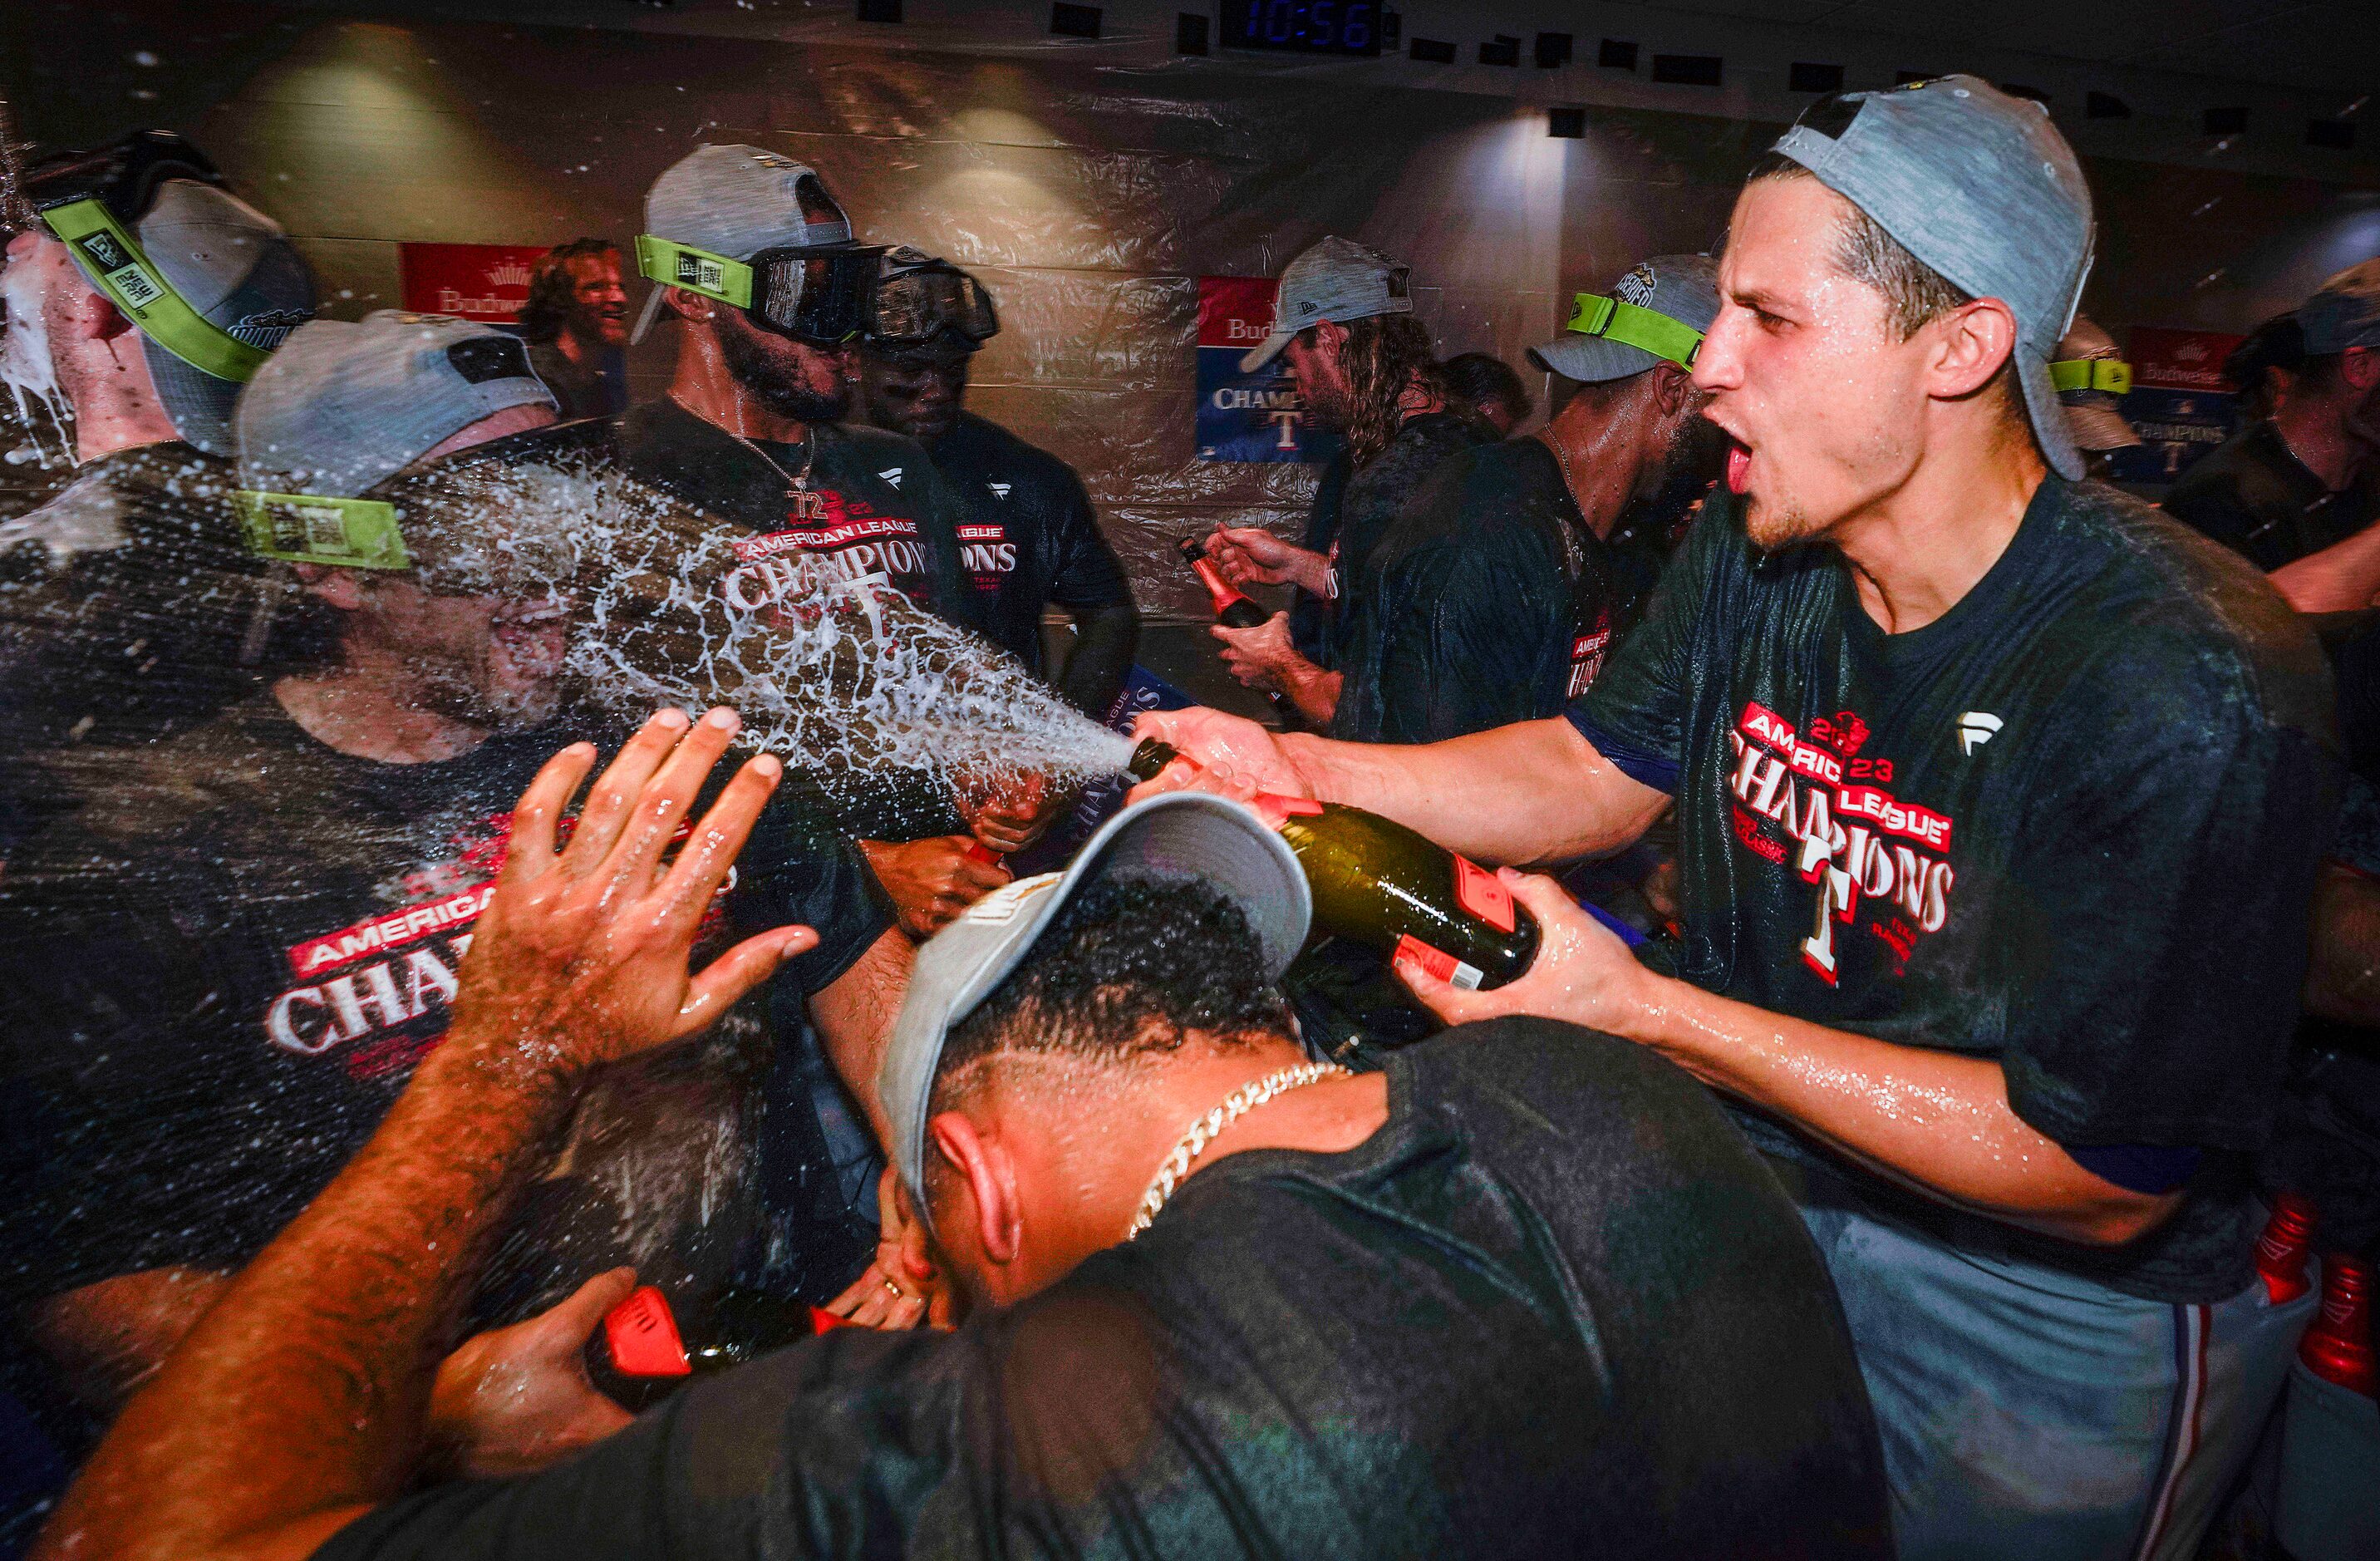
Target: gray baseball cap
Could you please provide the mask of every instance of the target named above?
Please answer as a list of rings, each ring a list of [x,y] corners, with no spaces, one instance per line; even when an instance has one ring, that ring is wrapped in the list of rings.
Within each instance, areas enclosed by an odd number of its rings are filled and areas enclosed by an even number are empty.
[[[2058,346],[2051,370],[2073,444],[2083,452],[2099,452],[2136,446],[2143,443],[2120,411],[2120,398],[2131,383],[2131,370],[2111,336],[2093,321],[2080,315]]]
[[[1563,335],[1527,351],[1535,366],[1581,383],[1610,382],[1637,375],[1668,360],[1687,368],[1719,309],[1716,262],[1704,255],[1664,255],[1643,261],[1621,277],[1609,294],[1578,293]]]
[[[1241,372],[1252,372],[1269,363],[1300,331],[1324,319],[1343,323],[1372,316],[1413,311],[1408,285],[1409,268],[1357,242],[1330,235],[1297,255],[1283,271],[1277,290],[1274,330],[1239,360]]]
[[[2312,356],[2329,356],[2353,348],[2380,348],[2380,257],[2335,274],[2295,311],[2304,336],[2306,352]]]
[[[558,404],[530,368],[520,340],[492,326],[448,317],[381,310],[358,322],[317,320],[298,328],[258,371],[238,405],[237,421],[240,481],[249,490],[347,498],[372,489],[461,430],[511,407]]]
[[[2091,194],[2077,159],[2040,103],[2011,96],[1972,76],[1953,75],[1889,90],[1833,95],[1813,105],[1772,149],[1808,168],[1820,181],[1857,206],[1919,260],[1972,297],[1998,299],[2011,310],[2021,335],[2014,355],[2030,422],[2048,464],[2071,481],[2084,472],[2048,372],[2051,353],[2071,323],[2095,255],[2095,231]]]
[[[740,262],[771,249],[819,249],[849,246],[855,241],[850,219],[814,170],[808,165],[747,144],[704,145],[662,172],[645,199],[645,234]],[[640,342],[657,317],[664,289],[658,284],[650,290],[630,337]]]
[[[1286,842],[1243,804],[1202,792],[1166,793],[1126,809],[1097,832],[1066,871],[1018,880],[982,898],[921,947],[879,1073],[880,1096],[892,1129],[890,1154],[922,1212],[929,1104],[948,1031],[978,1007],[1024,960],[1035,941],[1078,889],[1104,876],[1119,872],[1204,881],[1240,905],[1259,942],[1267,980],[1279,980],[1305,938],[1312,912],[1308,882]]]
[[[270,351],[315,313],[316,294],[311,274],[276,223],[221,188],[186,177],[161,181],[150,207],[133,226],[133,236],[162,278],[200,316],[240,342]],[[210,454],[230,457],[236,446],[231,420],[242,385],[194,367],[144,333],[140,339],[163,408],[183,440]],[[80,247],[69,244],[68,252],[95,287],[101,285]]]

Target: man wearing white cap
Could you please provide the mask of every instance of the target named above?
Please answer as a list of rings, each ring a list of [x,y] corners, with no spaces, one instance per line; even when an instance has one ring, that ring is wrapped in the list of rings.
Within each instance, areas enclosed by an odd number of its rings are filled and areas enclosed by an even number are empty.
[[[277,225],[230,192],[205,155],[178,135],[147,130],[90,152],[68,152],[37,162],[25,177],[26,227],[9,237],[0,287],[8,324],[0,345],[0,380],[34,403],[32,438],[42,445],[50,413],[70,411],[75,481],[37,509],[0,520],[0,547],[17,555],[0,587],[0,689],[20,757],[45,739],[135,741],[198,721],[252,684],[250,638],[260,620],[255,562],[242,555],[230,501],[231,408],[243,382],[315,304],[312,278]],[[220,582],[208,593],[184,589],[194,571]]]
[[[1309,1062],[1271,985],[1307,930],[1305,878],[1279,835],[1235,802],[1165,797],[1111,820],[1067,872],[1017,882],[974,907],[926,946],[880,1080],[902,1183],[910,1267],[947,1273],[965,1301],[957,1330],[808,1340],[696,1387],[575,1458],[527,1478],[405,1492],[421,1448],[414,1416],[444,1313],[473,1277],[473,1244],[449,1237],[499,1211],[593,1068],[670,1043],[811,936],[800,927],[762,933],[698,974],[686,961],[696,906],[716,889],[775,774],[762,759],[732,782],[665,880],[629,817],[681,818],[728,738],[706,720],[675,746],[641,739],[608,774],[561,855],[551,824],[594,760],[565,751],[522,798],[523,835],[485,918],[447,1051],[426,1066],[358,1165],[249,1270],[98,1454],[52,1530],[88,1555],[343,1561],[861,1555],[1504,1557],[1594,1554],[1622,1534],[1632,1557],[1881,1557],[1890,1554],[1875,1436],[1825,1274],[1772,1179],[1686,1076],[1621,1043],[1539,1021],[1510,1020],[1397,1055],[1379,1076]]]
[[[1368,558],[1391,519],[1449,455],[1495,437],[1492,428],[1458,404],[1438,370],[1430,334],[1414,315],[1408,267],[1353,240],[1330,235],[1299,254],[1281,273],[1272,333],[1241,360],[1244,372],[1285,356],[1308,423],[1344,437],[1345,446],[1320,473],[1302,547],[1285,543],[1258,527],[1219,528],[1207,548],[1226,578],[1237,583],[1289,584],[1295,588],[1293,609],[1255,628],[1212,628],[1227,665],[1245,685],[1279,690],[1318,728],[1327,726],[1335,708],[1352,630],[1349,593],[1367,579]]]
[[[811,168],[752,145],[703,146],[665,171],[650,190],[637,250],[639,272],[653,283],[632,340],[640,339],[666,309],[681,328],[676,365],[668,395],[631,409],[619,424],[625,470],[747,534],[736,545],[749,558],[723,584],[731,606],[754,613],[850,582],[878,579],[952,623],[969,623],[972,607],[958,545],[965,508],[917,442],[863,424],[846,424],[858,345],[886,250],[855,243],[850,221]],[[923,932],[1003,880],[1003,869],[971,853],[964,826],[995,852],[1017,849],[1046,822],[990,808],[961,814],[940,790],[917,799],[917,817],[869,819],[856,827],[898,837],[865,842],[869,860],[908,921]]]
[[[2095,230],[2082,168],[2040,106],[1957,76],[1819,101],[1757,168],[1736,205],[1694,381],[1733,444],[1726,476],[1636,630],[1568,716],[1409,749],[1282,738],[1208,711],[1142,716],[1142,729],[1220,772],[1159,780],[1309,795],[1380,811],[1477,860],[1526,863],[1614,851],[1675,809],[1683,935],[1644,964],[1545,879],[1507,872],[1546,932],[1534,969],[1494,993],[1463,993],[1413,969],[1407,982],[1450,1021],[1517,1011],[1558,1016],[1654,1046],[1742,1104],[1744,1121],[1790,1175],[1843,1298],[1883,1433],[1903,1556],[2189,1556],[2278,1387],[2311,1299],[2273,1306],[2251,1262],[2262,1218],[2247,1169],[2270,1128],[2307,960],[2308,906],[2340,779],[2321,652],[2274,591],[2236,559],[2083,473],[2049,367],[2089,271]]]
[[[550,470],[601,455],[601,425],[552,430],[554,405],[516,339],[485,324],[391,312],[302,326],[258,372],[238,407],[242,525],[255,561],[295,577],[293,655],[258,692],[169,740],[83,762],[83,807],[26,840],[0,876],[0,1004],[8,1015],[6,1083],[30,1169],[0,1212],[0,1291],[100,1424],[222,1289],[224,1281],[339,1170],[448,1029],[458,970],[509,835],[510,803],[548,754],[586,724],[563,709],[560,677],[570,624],[553,584],[568,578],[577,514],[485,502],[506,470]],[[664,1284],[719,1283],[759,1208],[749,1090],[709,1081],[758,1076],[749,1060],[641,1082],[679,1109],[670,1145],[702,1176],[627,1175],[599,1141],[577,1152],[580,1174],[528,1242],[488,1304],[511,1313],[629,1252]],[[862,863],[785,798],[764,822],[769,845],[722,911],[726,921],[791,912],[825,940],[783,976],[833,1039],[874,1016],[884,960],[905,952]],[[813,1262],[795,1282],[823,1299],[849,1282],[868,1247],[856,1231],[804,1245],[797,1226],[793,1255]],[[747,1011],[717,1030],[721,1064],[766,1046],[766,1020]],[[614,1122],[608,1141],[672,1157]],[[636,1201],[621,1208],[603,1190],[607,1165]],[[201,575],[183,587],[201,597],[221,584]]]
[[[1708,398],[1689,383],[1694,354],[1718,307],[1714,262],[1702,256],[1657,256],[1627,270],[1608,294],[1580,294],[1563,335],[1530,351],[1531,360],[1565,384],[1551,421],[1533,437],[1464,449],[1445,460],[1392,522],[1374,551],[1366,583],[1349,599],[1349,648],[1331,736],[1356,741],[1428,742],[1557,713],[1593,683],[1623,626],[1625,580],[1607,543],[1633,509],[1636,522],[1664,531],[1718,477],[1725,442],[1700,414]]]

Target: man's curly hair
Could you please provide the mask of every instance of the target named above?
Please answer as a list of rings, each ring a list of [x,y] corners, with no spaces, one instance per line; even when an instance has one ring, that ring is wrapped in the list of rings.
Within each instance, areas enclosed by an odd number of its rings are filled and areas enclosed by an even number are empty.
[[[1288,1038],[1293,1033],[1289,1010],[1280,990],[1265,979],[1261,946],[1239,904],[1204,881],[1120,874],[1094,883],[1076,895],[1036,941],[1025,961],[948,1035],[939,1066],[930,1112],[945,1111],[977,1084],[987,1063],[1002,1055],[1057,1054],[1100,1067],[1176,1050],[1193,1030],[1228,1043]]]
[[[619,254],[618,245],[601,238],[580,238],[554,248],[538,261],[533,268],[528,296],[519,314],[516,327],[523,339],[531,345],[542,345],[557,339],[565,324],[576,299],[576,283],[568,262],[577,259]]]

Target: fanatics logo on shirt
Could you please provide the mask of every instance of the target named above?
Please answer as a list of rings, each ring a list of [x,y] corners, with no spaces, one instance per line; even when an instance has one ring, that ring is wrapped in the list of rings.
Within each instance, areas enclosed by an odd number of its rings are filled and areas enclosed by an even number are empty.
[[[997,499],[1006,500],[1012,490],[1012,483],[990,481],[986,485]]]
[[[1958,720],[1958,730],[1962,755],[1970,755],[2003,728],[2003,722],[1998,715],[1984,712],[1970,711],[1961,713]]]
[[[897,490],[905,473],[905,468],[895,467],[880,470],[877,475]]]

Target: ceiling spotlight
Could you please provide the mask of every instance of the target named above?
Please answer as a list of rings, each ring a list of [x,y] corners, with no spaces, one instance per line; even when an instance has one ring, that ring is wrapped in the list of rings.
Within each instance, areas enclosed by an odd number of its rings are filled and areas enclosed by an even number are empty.
[[[2245,133],[2248,127],[2248,108],[2243,105],[2207,108],[2203,115],[2203,133],[2210,137],[2228,137]]]
[[[2133,113],[2125,101],[2111,94],[2094,91],[2085,92],[2085,115],[2087,118],[2131,118]]]
[[[1490,42],[1483,42],[1478,46],[1479,64],[1518,67],[1520,41],[1517,37],[1499,34]]]
[[[1558,68],[1572,63],[1574,41],[1572,33],[1540,31],[1535,37],[1535,65],[1541,69]]]
[[[1056,0],[1052,6],[1049,30],[1052,35],[1097,39],[1101,36],[1103,11],[1101,6],[1074,3],[1070,0]]]
[[[1585,130],[1585,110],[1582,107],[1555,107],[1548,110],[1548,131],[1549,136],[1556,139],[1584,139]]]
[[[1174,51],[1177,55],[1202,56],[1209,55],[1209,18],[1202,13],[1181,12],[1177,14],[1176,42]]]
[[[1598,67],[1632,71],[1637,67],[1638,45],[1635,42],[1605,38],[1600,41],[1597,62]]]
[[[1800,92],[1828,93],[1841,91],[1844,79],[1844,67],[1838,64],[1805,62],[1793,62],[1789,68],[1789,90]]]
[[[1722,84],[1723,59],[1718,55],[1657,55],[1653,58],[1651,79],[1658,83],[1717,87]]]
[[[1416,37],[1410,42],[1409,55],[1413,60],[1423,63],[1450,64],[1455,62],[1456,46],[1451,42]]]

